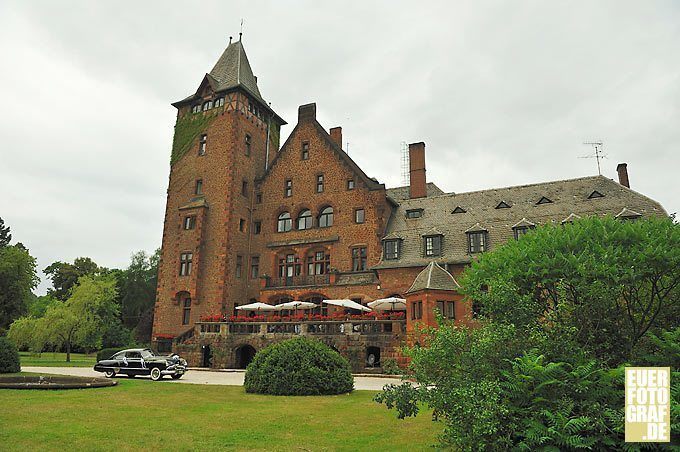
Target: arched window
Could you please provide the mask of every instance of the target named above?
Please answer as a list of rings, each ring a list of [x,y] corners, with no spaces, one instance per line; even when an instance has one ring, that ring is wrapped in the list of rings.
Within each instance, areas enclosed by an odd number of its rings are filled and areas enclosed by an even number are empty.
[[[330,254],[328,254],[322,250],[308,254],[307,259],[307,275],[316,275],[327,274],[329,270],[330,262]]]
[[[311,211],[306,209],[301,212],[298,217],[297,222],[297,229],[301,230],[310,229],[312,226],[312,216]]]
[[[333,208],[329,206],[321,210],[318,221],[319,227],[328,227],[332,226],[333,222]]]
[[[203,103],[202,110],[205,111],[206,111],[212,108],[213,104],[214,103],[210,100]]]
[[[278,217],[277,232],[286,232],[291,231],[292,227],[292,220],[291,216],[289,212],[282,212]]]

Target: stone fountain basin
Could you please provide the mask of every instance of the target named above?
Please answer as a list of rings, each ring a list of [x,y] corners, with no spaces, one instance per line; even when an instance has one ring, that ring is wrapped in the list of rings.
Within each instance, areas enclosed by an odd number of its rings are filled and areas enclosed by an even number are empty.
[[[78,389],[107,387],[117,385],[117,382],[107,378],[99,377],[86,377],[59,375],[51,375],[47,376],[35,375],[24,375],[4,376],[0,375],[0,389]]]

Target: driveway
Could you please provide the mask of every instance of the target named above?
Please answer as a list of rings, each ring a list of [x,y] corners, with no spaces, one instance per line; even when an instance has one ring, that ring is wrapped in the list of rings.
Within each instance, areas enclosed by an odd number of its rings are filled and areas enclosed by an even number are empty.
[[[168,377],[164,377],[163,381],[169,383],[201,384],[214,385],[242,386],[244,381],[244,371],[235,370],[233,371],[217,371],[189,370],[180,380],[174,380]],[[86,367],[26,367],[22,366],[21,370],[25,372],[66,375],[94,377],[102,377],[103,373],[95,372],[92,368]],[[365,376],[354,376],[354,385],[356,390],[372,390],[376,391],[381,390],[384,385],[392,383],[399,384],[402,382],[397,378],[367,377]],[[136,378],[150,381],[149,377],[142,376]],[[120,378],[124,379],[129,377],[124,376],[118,377],[117,375],[116,379]]]

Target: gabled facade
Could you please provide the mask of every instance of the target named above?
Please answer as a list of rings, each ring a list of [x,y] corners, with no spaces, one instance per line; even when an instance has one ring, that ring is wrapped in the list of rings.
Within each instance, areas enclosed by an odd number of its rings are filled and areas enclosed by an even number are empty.
[[[171,339],[190,355],[208,344],[205,334],[218,334],[224,341],[210,344],[225,348],[223,367],[239,362],[239,353],[252,357],[253,350],[291,334],[318,334],[322,331],[336,331],[325,339],[348,356],[362,356],[361,347],[396,355],[405,331],[412,331],[417,321],[433,324],[435,309],[444,310],[459,324],[472,320],[472,307],[458,295],[455,277],[478,256],[547,223],[565,224],[585,216],[610,215],[628,221],[643,217],[667,215],[660,204],[630,189],[626,164],[618,165],[619,182],[598,176],[462,193],[445,193],[426,178],[425,143],[410,144],[410,185],[389,189],[364,173],[342,148],[342,128],[325,129],[316,119],[316,104],[300,105],[296,125],[279,149],[279,130],[286,122],[272,110],[261,94],[241,41],[230,43],[213,69],[203,76],[195,93],[173,104],[177,108],[152,340],[158,344]],[[310,328],[230,325],[228,329],[202,323],[206,317],[226,319],[236,313],[235,307],[255,301],[273,304],[295,299],[317,303],[314,315],[332,314],[335,308],[321,304],[321,300],[347,298],[362,303],[392,296],[408,298],[406,318],[388,327],[388,320],[371,326],[352,324]],[[243,352],[245,334],[251,334],[250,351]],[[363,343],[349,337],[358,331],[366,335]],[[213,362],[194,355],[193,364]],[[362,368],[361,359],[352,361],[356,368]],[[189,338],[200,329],[200,339]]]

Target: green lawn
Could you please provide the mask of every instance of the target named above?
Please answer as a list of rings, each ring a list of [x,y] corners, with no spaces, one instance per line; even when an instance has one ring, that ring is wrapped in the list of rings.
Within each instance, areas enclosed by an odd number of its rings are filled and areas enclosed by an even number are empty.
[[[356,391],[349,395],[301,397],[283,397],[246,394],[243,387],[183,384],[119,378],[117,387],[95,389],[46,391],[38,390],[0,390],[0,442],[2,450],[110,450],[162,449],[183,450],[422,450],[431,449],[441,425],[432,422],[427,412],[414,419],[397,420],[394,413],[371,400],[375,393],[370,391]]]
[[[61,367],[92,367],[96,362],[96,354],[88,355],[77,353],[71,353],[71,362],[66,362],[66,354],[62,353],[44,352],[40,354],[35,354],[28,352],[20,352],[21,366],[38,366]]]

